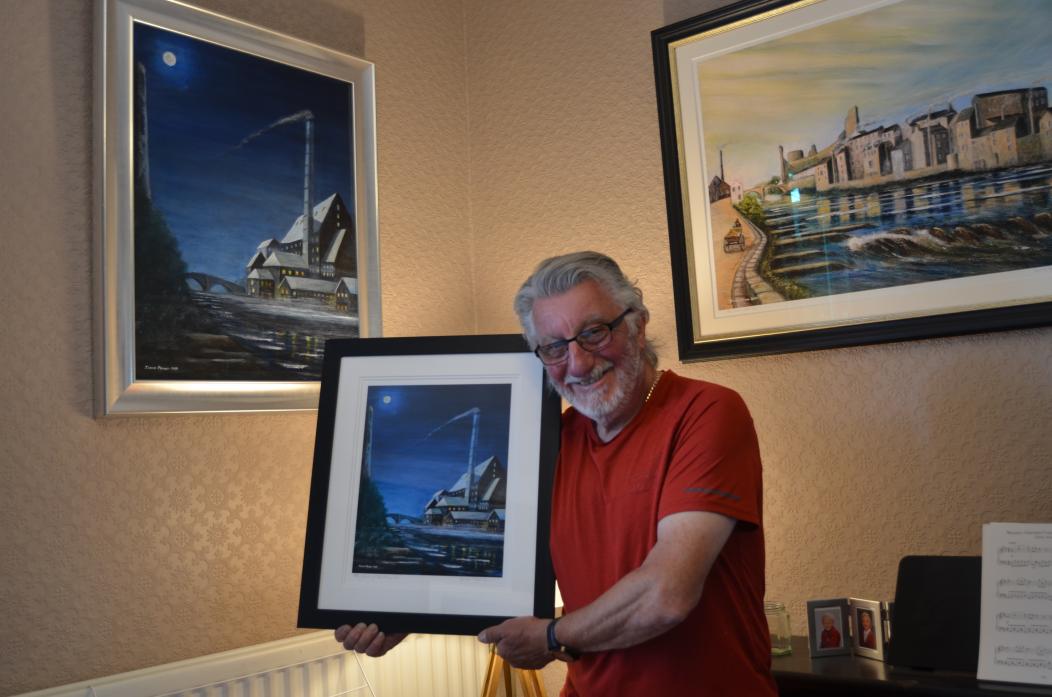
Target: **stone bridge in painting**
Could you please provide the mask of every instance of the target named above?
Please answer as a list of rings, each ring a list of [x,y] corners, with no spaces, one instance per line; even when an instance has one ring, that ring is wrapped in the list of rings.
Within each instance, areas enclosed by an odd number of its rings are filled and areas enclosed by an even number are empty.
[[[401,524],[406,522],[418,524],[422,523],[421,518],[398,513],[388,513],[386,517],[389,523],[397,524]]]
[[[247,294],[244,287],[222,278],[210,274],[199,272],[188,272],[183,276],[188,282],[192,281],[197,284],[199,290],[212,293],[217,286],[221,287],[231,294],[243,295]]]

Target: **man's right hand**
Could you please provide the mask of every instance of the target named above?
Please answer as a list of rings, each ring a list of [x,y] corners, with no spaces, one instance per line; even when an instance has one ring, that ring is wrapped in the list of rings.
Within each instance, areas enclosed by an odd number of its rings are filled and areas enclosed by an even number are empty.
[[[404,633],[387,635],[379,630],[376,624],[365,625],[363,622],[354,626],[344,625],[335,630],[335,637],[346,649],[366,654],[371,657],[378,657],[382,656],[399,643],[408,635]]]

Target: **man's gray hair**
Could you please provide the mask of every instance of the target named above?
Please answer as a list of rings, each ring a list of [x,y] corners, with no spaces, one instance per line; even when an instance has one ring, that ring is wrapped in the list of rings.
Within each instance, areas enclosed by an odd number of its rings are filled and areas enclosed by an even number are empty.
[[[616,262],[608,256],[594,251],[582,251],[549,258],[541,262],[519,290],[514,299],[514,308],[522,327],[524,336],[533,349],[538,345],[533,319],[532,312],[536,300],[566,293],[577,285],[590,280],[595,281],[610,294],[615,303],[633,310],[624,320],[632,336],[637,335],[642,322],[649,320],[649,312],[643,301],[642,291],[626,277]],[[652,365],[657,366],[657,355],[652,343],[648,338],[644,351],[645,358]]]

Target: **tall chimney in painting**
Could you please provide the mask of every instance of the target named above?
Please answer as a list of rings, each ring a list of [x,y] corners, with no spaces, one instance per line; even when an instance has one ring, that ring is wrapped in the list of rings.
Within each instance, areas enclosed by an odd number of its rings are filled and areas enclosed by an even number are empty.
[[[480,410],[476,407],[469,411],[472,415],[472,428],[470,438],[468,461],[468,473],[467,492],[468,506],[469,510],[477,510],[478,506],[478,482],[475,472],[475,453],[478,437]]]
[[[143,187],[143,191],[147,199],[152,199],[150,183],[148,137],[147,99],[146,86],[146,73],[144,65],[140,62],[136,64],[135,79],[135,101],[134,120],[135,136],[134,167],[137,182]]]
[[[373,406],[367,406],[365,433],[365,441],[363,449],[363,468],[368,479],[371,479],[371,458],[373,434],[373,425],[374,411]]]
[[[311,276],[317,277],[320,271],[313,216],[314,194],[314,124],[313,115],[307,112],[308,116],[305,120],[305,136],[304,185],[304,231],[302,245],[302,256],[310,271]]]
[[[721,181],[725,182],[726,180],[724,169],[724,165],[723,152],[721,148],[719,152],[720,158],[720,177]]]

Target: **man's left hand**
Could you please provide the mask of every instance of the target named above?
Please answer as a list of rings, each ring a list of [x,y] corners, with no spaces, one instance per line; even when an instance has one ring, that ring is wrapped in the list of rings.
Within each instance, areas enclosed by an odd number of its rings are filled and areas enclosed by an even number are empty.
[[[483,630],[477,637],[481,642],[495,645],[497,654],[514,667],[522,669],[541,669],[555,658],[547,649],[547,626],[549,621],[532,617],[518,617],[506,621],[498,625]]]

